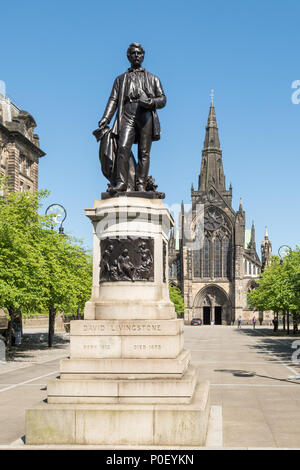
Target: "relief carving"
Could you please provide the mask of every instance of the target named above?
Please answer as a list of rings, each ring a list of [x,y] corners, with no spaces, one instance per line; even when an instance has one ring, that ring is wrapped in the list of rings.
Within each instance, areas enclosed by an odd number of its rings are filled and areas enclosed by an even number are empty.
[[[154,238],[138,238],[128,237],[120,239],[107,239],[101,240],[101,248],[102,258],[100,264],[100,282],[115,281],[154,281],[154,262],[153,258],[154,248]]]

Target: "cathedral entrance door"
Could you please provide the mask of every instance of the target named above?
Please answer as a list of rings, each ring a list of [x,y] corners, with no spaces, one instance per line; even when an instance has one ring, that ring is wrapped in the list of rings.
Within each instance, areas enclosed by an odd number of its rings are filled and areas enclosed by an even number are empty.
[[[203,307],[203,324],[206,325],[210,325],[211,321],[211,307]]]
[[[222,323],[222,307],[220,306],[216,306],[215,309],[215,325],[221,325]]]

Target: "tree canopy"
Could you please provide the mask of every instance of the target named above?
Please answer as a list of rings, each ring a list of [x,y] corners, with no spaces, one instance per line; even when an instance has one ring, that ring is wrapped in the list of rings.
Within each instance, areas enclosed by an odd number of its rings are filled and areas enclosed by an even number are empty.
[[[92,258],[90,253],[83,247],[81,242],[66,235],[61,235],[51,228],[53,221],[48,217],[39,214],[38,210],[44,199],[49,195],[48,191],[8,193],[0,199],[0,307],[6,311],[11,319],[14,314],[21,309],[22,314],[35,314],[47,311],[51,308],[58,311],[76,312],[77,307],[83,308],[91,293],[92,275]],[[3,179],[0,179],[0,187],[4,185]]]
[[[181,292],[179,288],[171,284],[169,284],[169,290],[170,300],[173,302],[177,315],[180,315],[184,313],[184,309],[185,307],[183,298]]]
[[[297,246],[295,250],[290,250],[281,261],[277,256],[272,257],[270,264],[261,275],[259,280],[257,281],[258,287],[252,290],[248,295],[247,300],[250,307],[261,311],[272,310],[277,313],[291,311],[295,315],[300,315],[300,250]]]

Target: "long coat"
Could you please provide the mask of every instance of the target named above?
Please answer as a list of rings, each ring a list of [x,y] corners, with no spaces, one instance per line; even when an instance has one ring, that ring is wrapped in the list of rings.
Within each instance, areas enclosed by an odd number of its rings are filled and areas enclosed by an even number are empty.
[[[127,72],[119,76],[115,79],[109,99],[102,118],[105,118],[111,120],[117,108],[118,109],[111,133],[117,136],[119,132],[121,120],[123,115],[124,109],[126,82],[128,76],[128,72]],[[145,78],[145,92],[149,98],[153,99],[154,108],[151,110],[153,118],[153,126],[152,141],[159,140],[161,132],[160,125],[156,110],[164,107],[166,103],[166,98],[160,81],[158,77],[144,70]]]

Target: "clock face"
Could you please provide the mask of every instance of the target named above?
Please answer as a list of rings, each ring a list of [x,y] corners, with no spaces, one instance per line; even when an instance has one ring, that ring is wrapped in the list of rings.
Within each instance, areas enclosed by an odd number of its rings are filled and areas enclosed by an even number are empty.
[[[220,226],[223,222],[223,218],[221,214],[218,210],[214,208],[209,208],[211,209],[208,209],[204,216],[204,228],[210,231],[213,231],[220,227]]]

